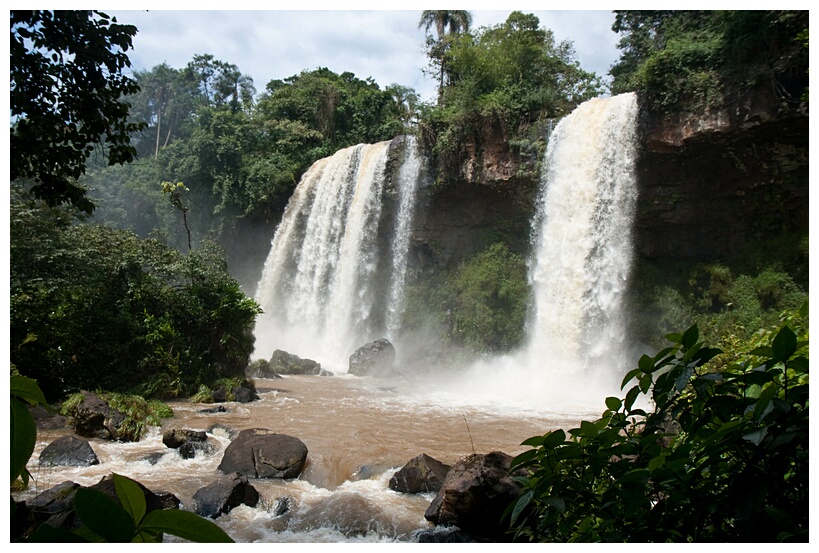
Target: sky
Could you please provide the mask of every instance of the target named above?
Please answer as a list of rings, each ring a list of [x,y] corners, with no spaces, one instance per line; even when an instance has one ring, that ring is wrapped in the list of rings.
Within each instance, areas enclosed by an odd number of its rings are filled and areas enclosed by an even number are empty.
[[[230,5],[237,9],[227,11],[191,10],[178,2],[148,3],[171,9],[127,10],[108,9],[103,10],[121,23],[136,25],[139,31],[128,54],[134,70],[146,70],[164,62],[176,69],[184,67],[197,54],[212,54],[216,59],[237,65],[241,73],[252,76],[257,92],[262,92],[269,80],[286,78],[302,71],[325,67],[336,73],[348,71],[363,79],[371,77],[383,88],[393,83],[412,87],[426,100],[434,100],[436,93],[435,79],[422,71],[427,65],[424,30],[417,27],[422,9],[401,1],[388,4],[402,9],[370,10],[369,5],[384,7],[387,2],[319,3],[308,1],[298,3],[298,7],[341,6],[336,10],[244,10],[243,2],[219,3],[219,7]],[[557,41],[568,39],[573,41],[581,67],[604,77],[619,55],[616,45],[619,37],[611,29],[614,17],[610,10],[557,11],[529,10],[525,6],[543,7],[547,2],[515,2],[519,10],[537,15],[542,26],[552,30]],[[455,3],[454,7],[469,9],[473,15],[473,29],[503,23],[511,10],[470,9]],[[471,6],[491,6],[492,2],[472,2]],[[579,1],[571,4],[581,8],[585,2]]]

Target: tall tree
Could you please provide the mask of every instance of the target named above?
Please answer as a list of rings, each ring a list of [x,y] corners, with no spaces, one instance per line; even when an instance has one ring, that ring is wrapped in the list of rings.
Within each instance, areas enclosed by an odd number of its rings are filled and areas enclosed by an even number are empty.
[[[86,160],[100,143],[109,165],[125,163],[134,160],[137,151],[130,143],[130,134],[144,128],[144,123],[129,121],[129,104],[121,98],[139,91],[138,83],[123,74],[123,70],[131,65],[127,55],[137,30],[135,26],[118,24],[116,19],[97,11],[10,11],[10,80],[11,144],[10,167],[11,179],[31,179],[31,191],[50,205],[68,203],[90,214],[95,207],[76,180],[85,172]]]
[[[447,35],[458,35],[461,31],[468,32],[472,21],[472,16],[469,11],[461,10],[423,10],[419,24],[419,28],[423,27],[429,36],[429,29],[434,26],[438,37],[437,42],[428,36],[428,55],[439,65],[439,104],[443,101],[444,80],[447,73],[446,62],[446,55],[448,47]]]

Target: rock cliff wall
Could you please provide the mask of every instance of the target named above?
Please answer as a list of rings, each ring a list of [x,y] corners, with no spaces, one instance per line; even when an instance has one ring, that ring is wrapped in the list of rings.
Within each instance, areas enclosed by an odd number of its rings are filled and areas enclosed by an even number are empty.
[[[750,241],[787,231],[807,231],[808,224],[808,114],[779,98],[774,90],[758,89],[739,96],[725,108],[700,115],[683,112],[668,116],[642,111],[640,126],[641,144],[637,170],[640,189],[635,227],[637,256],[647,259],[665,258],[714,259],[729,257]],[[468,150],[455,182],[444,186],[432,184],[424,186],[412,241],[412,254],[418,269],[425,270],[447,268],[477,252],[501,237],[516,251],[528,253],[530,229],[539,176],[533,153],[523,157],[511,153],[504,135],[489,128]]]
[[[704,259],[723,258],[735,254],[748,242],[786,231],[806,231],[808,226],[808,115],[792,105],[781,100],[772,89],[757,89],[739,97],[727,107],[701,115],[682,112],[667,117],[645,112],[641,120],[642,141],[638,165],[638,180],[640,187],[636,225],[637,253],[644,258],[674,257]]]

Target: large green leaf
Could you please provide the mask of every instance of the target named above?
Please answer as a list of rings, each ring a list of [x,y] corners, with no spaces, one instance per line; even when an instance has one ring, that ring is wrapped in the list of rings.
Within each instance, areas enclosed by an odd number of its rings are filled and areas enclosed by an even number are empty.
[[[795,352],[797,347],[797,339],[795,334],[789,327],[784,326],[773,340],[772,347],[776,361],[786,362]]]
[[[76,493],[74,503],[76,513],[87,528],[109,542],[130,542],[136,533],[135,525],[128,512],[107,495],[97,490],[89,488],[79,488]]]
[[[13,375],[10,379],[10,392],[11,396],[21,399],[32,405],[47,405],[45,398],[36,381],[32,379],[19,375]]]
[[[36,439],[36,427],[32,416],[24,404],[12,397],[11,402],[10,427],[11,434],[10,457],[11,481],[13,483],[24,470],[34,450]]]
[[[146,505],[145,496],[143,491],[136,482],[123,476],[114,473],[112,476],[117,494],[123,507],[130,516],[134,523],[139,524],[146,513]]]
[[[152,511],[146,515],[139,529],[170,534],[190,541],[202,543],[230,543],[234,541],[218,525],[191,512],[174,509]]]

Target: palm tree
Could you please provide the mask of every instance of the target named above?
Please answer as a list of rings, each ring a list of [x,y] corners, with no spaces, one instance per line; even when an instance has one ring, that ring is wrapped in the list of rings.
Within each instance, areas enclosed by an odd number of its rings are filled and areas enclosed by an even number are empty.
[[[463,31],[468,31],[472,21],[472,16],[469,11],[461,10],[423,10],[419,24],[419,28],[424,28],[427,33],[434,24],[437,33],[438,43],[430,47],[430,57],[437,58],[440,65],[439,82],[439,105],[443,99],[444,77],[446,73],[445,60],[446,44],[445,39],[449,35],[456,35]]]

